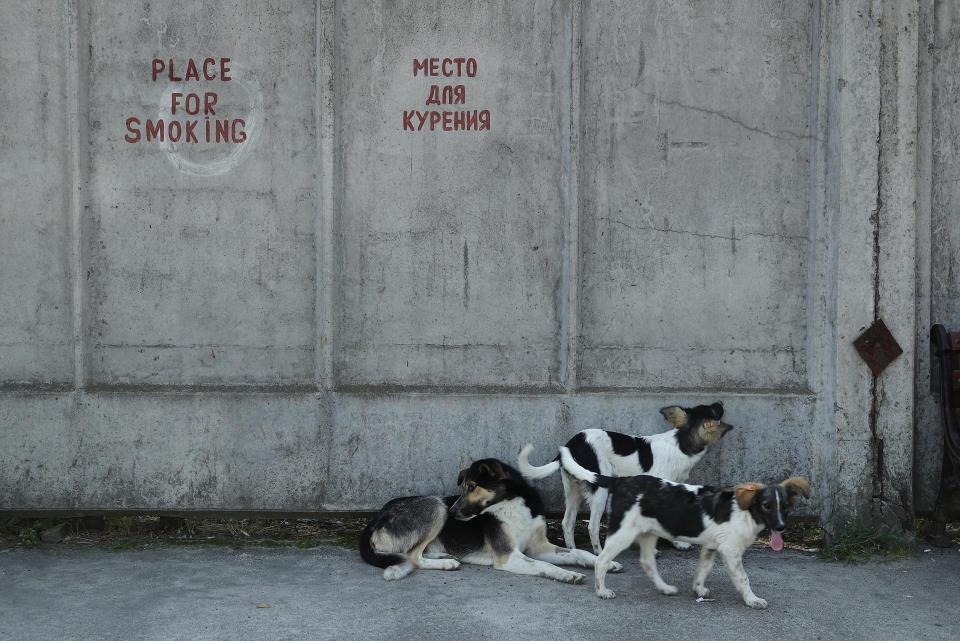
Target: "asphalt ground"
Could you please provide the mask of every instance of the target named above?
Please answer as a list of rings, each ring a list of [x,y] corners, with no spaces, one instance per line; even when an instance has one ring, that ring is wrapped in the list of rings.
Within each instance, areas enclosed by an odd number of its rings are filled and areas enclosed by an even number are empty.
[[[620,555],[626,572],[607,576],[607,585],[617,592],[616,600],[602,601],[594,595],[590,570],[584,585],[568,585],[542,578],[513,575],[487,567],[467,566],[452,572],[418,571],[398,582],[384,582],[379,569],[364,564],[356,551],[328,545],[311,548],[221,548],[157,545],[125,551],[63,545],[0,549],[0,639],[29,640],[285,640],[526,639],[624,639],[805,640],[960,639],[960,549],[934,549],[915,558],[847,566],[820,561],[813,553],[754,547],[745,552],[745,565],[755,593],[770,602],[766,611],[744,607],[719,559],[707,583],[714,601],[697,602],[691,588],[697,551],[661,550],[658,563],[664,579],[681,587],[679,596],[659,595],[639,567],[635,550]]]

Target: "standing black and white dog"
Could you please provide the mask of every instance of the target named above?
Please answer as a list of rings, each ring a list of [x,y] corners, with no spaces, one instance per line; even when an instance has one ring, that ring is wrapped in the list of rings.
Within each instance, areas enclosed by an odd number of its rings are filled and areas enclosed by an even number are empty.
[[[597,429],[589,429],[579,432],[560,448],[560,454],[551,462],[539,467],[532,466],[528,460],[534,446],[528,445],[521,450],[518,459],[519,470],[527,479],[541,479],[561,469],[565,500],[565,510],[562,522],[565,543],[568,548],[575,548],[574,528],[579,507],[585,499],[589,502],[590,514],[588,529],[593,550],[599,555],[601,548],[599,533],[600,521],[606,506],[608,494],[606,489],[579,479],[568,470],[562,459],[564,451],[580,466],[592,472],[610,476],[629,476],[647,474],[680,482],[686,480],[691,469],[703,456],[708,445],[721,439],[733,426],[721,421],[724,411],[720,402],[709,405],[701,405],[691,408],[672,406],[661,408],[660,413],[678,429],[647,436],[634,436]],[[680,549],[687,549],[688,545],[675,543]]]
[[[453,497],[419,496],[393,499],[384,506],[362,533],[359,546],[362,558],[368,563],[384,569],[384,579],[393,580],[403,578],[415,569],[456,570],[462,562],[485,565],[515,573],[541,576],[569,583],[581,583],[585,575],[558,567],[554,563],[593,567],[597,557],[585,551],[558,547],[548,542],[542,500],[537,490],[527,483],[515,469],[495,459],[484,459],[475,462],[460,472],[457,484],[462,486],[462,495]],[[617,573],[623,568],[615,561],[608,569]]]
[[[677,588],[664,582],[657,569],[655,553],[658,536],[702,545],[693,585],[694,592],[701,598],[710,595],[704,583],[718,552],[723,559],[734,585],[747,605],[753,608],[766,608],[767,602],[753,593],[742,562],[743,552],[764,528],[770,528],[770,546],[779,552],[783,547],[782,531],[786,526],[786,517],[790,509],[799,503],[801,496],[809,498],[809,485],[803,478],[792,477],[775,486],[765,486],[759,483],[744,483],[731,488],[685,485],[646,475],[617,478],[596,474],[578,465],[567,452],[562,451],[564,468],[580,479],[609,489],[612,495],[610,524],[604,548],[598,558],[595,573],[596,594],[603,599],[614,598],[616,593],[605,587],[606,565],[636,540],[641,547],[640,562],[645,572],[661,593],[671,595],[678,593]]]

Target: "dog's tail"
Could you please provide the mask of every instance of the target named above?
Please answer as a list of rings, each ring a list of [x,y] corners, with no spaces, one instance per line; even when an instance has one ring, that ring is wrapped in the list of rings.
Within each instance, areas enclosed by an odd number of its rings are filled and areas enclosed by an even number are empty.
[[[525,478],[532,480],[544,478],[556,472],[560,469],[560,462],[558,457],[543,466],[532,466],[529,462],[529,456],[534,448],[532,444],[527,444],[521,450],[518,456],[518,469]]]
[[[570,451],[565,445],[560,448],[560,460],[565,471],[578,479],[601,487],[610,488],[616,478],[593,472],[583,467],[575,460]]]
[[[371,537],[377,526],[379,519],[375,518],[366,526],[359,539],[359,549],[362,559],[372,565],[381,568],[385,568],[403,563],[408,560],[406,555],[398,553],[381,553],[374,550],[371,541]]]

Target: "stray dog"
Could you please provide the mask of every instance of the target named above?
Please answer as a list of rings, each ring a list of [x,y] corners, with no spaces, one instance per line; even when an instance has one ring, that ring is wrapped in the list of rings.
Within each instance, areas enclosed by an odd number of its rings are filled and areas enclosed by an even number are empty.
[[[560,469],[565,496],[565,510],[562,522],[565,543],[568,548],[575,548],[574,529],[578,510],[584,499],[589,500],[590,514],[588,529],[593,550],[598,555],[601,549],[599,533],[600,521],[606,507],[608,494],[606,489],[578,479],[562,462],[562,453],[567,452],[578,465],[592,472],[610,476],[630,476],[647,474],[680,482],[685,481],[694,465],[702,458],[708,445],[721,439],[733,426],[721,421],[724,411],[720,402],[709,405],[701,405],[691,408],[672,406],[661,408],[660,413],[678,429],[650,436],[634,436],[597,429],[588,429],[575,434],[560,450],[560,454],[551,462],[539,467],[532,466],[528,459],[534,446],[528,445],[521,450],[518,459],[518,468],[527,479],[541,479]],[[690,545],[674,542],[675,547],[687,550]]]
[[[742,562],[742,555],[765,527],[771,529],[770,546],[778,551],[783,549],[782,531],[786,526],[786,514],[804,497],[809,499],[809,485],[803,478],[792,477],[773,487],[755,483],[745,483],[726,489],[681,484],[646,475],[616,478],[596,474],[579,466],[567,452],[562,451],[564,468],[581,479],[611,489],[612,499],[610,526],[604,548],[598,558],[595,571],[596,594],[601,598],[615,598],[615,593],[605,587],[606,565],[637,539],[641,547],[640,563],[661,594],[674,595],[679,589],[664,582],[657,569],[655,554],[658,536],[702,545],[693,585],[697,597],[708,597],[705,580],[719,551],[734,584],[746,604],[753,608],[766,608],[767,602],[753,593]]]
[[[387,581],[403,578],[415,569],[456,570],[462,562],[484,565],[515,573],[541,576],[569,583],[582,583],[584,574],[557,567],[554,563],[594,567],[597,557],[585,551],[558,547],[548,542],[542,500],[537,490],[527,483],[515,469],[495,459],[482,459],[460,471],[458,482],[462,487],[462,495],[444,498],[433,496],[395,498],[386,504],[362,532],[359,545],[362,558],[372,565],[384,568],[383,576]],[[613,562],[608,569],[614,572],[622,571],[620,564]]]

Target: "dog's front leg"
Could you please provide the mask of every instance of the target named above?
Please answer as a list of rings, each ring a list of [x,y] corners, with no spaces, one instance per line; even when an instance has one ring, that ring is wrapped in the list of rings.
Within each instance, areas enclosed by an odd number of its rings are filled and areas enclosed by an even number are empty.
[[[579,573],[564,569],[543,561],[528,557],[518,550],[514,550],[507,557],[494,557],[494,568],[518,574],[540,576],[550,578],[562,582],[579,584],[583,582],[584,575]]]
[[[450,555],[443,558],[437,558],[432,555],[422,555],[417,562],[417,566],[422,569],[429,570],[457,570],[460,566],[460,562]]]
[[[698,597],[708,597],[710,593],[709,589],[705,585],[705,581],[713,566],[716,555],[716,550],[704,547],[701,548],[699,561],[696,569],[693,588]]]
[[[574,565],[595,568],[598,557],[584,550],[566,548],[554,545],[547,540],[545,536],[541,535],[538,540],[531,544],[527,552],[533,557],[540,560],[558,565]],[[623,571],[620,563],[611,560],[607,569],[615,573]]]
[[[724,549],[720,549],[720,553],[731,577],[732,582],[742,597],[746,605],[752,608],[759,609],[763,609],[767,607],[767,602],[763,599],[755,595],[752,590],[742,562],[742,549],[738,548],[736,550]]]

